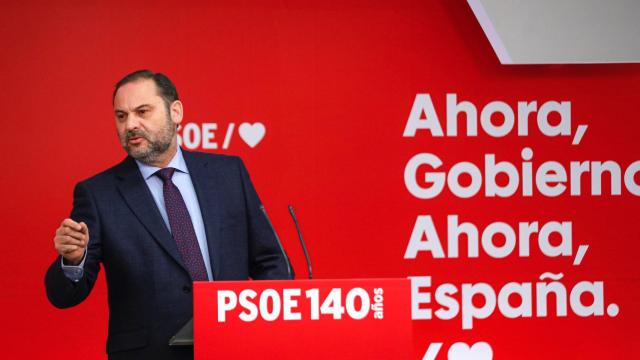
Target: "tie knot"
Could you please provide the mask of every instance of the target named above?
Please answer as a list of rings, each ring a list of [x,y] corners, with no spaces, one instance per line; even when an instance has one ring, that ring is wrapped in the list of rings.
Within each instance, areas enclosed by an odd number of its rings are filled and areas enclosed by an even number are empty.
[[[155,173],[164,183],[169,182],[170,182],[174,173],[176,169],[171,167],[167,167],[159,170]]]

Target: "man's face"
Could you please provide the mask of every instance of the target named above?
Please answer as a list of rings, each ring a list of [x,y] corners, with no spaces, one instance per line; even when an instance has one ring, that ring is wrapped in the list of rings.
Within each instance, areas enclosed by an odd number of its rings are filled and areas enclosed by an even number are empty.
[[[176,126],[182,119],[182,107],[178,100],[170,105],[168,109],[162,98],[158,93],[158,89],[153,80],[149,79],[141,79],[127,84],[119,88],[114,98],[114,107],[116,126],[120,142],[129,155],[138,160],[151,165],[157,165],[158,159],[170,149],[174,148],[176,143]]]

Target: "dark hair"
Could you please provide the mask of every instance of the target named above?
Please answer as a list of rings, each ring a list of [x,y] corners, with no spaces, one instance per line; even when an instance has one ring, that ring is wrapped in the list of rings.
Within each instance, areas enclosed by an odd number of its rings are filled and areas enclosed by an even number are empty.
[[[116,93],[120,87],[128,83],[134,82],[141,79],[152,79],[156,85],[159,93],[158,95],[161,96],[167,108],[175,101],[179,99],[176,87],[170,79],[165,75],[161,73],[156,73],[147,69],[135,71],[127,75],[116,83],[112,98],[112,102],[114,101]]]

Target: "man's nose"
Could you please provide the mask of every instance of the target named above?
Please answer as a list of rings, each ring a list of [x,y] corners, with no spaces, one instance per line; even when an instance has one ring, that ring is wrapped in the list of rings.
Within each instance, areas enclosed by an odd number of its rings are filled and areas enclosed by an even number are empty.
[[[140,123],[139,119],[135,116],[129,116],[127,119],[125,126],[126,131],[130,131],[132,130],[139,129],[140,125]]]

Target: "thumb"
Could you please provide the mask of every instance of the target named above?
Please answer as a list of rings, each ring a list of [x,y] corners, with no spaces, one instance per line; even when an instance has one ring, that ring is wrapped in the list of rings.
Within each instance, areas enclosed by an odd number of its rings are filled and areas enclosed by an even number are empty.
[[[87,223],[81,222],[79,224],[81,227],[80,231],[85,234],[88,234],[88,228],[86,224]]]

